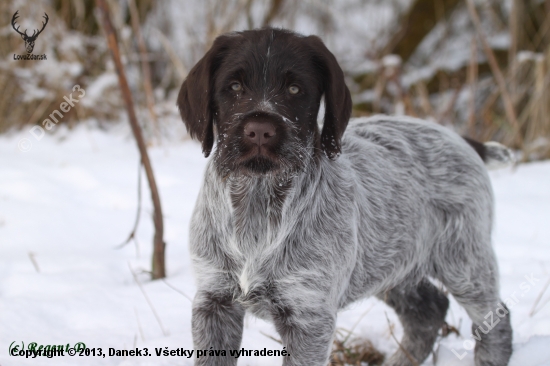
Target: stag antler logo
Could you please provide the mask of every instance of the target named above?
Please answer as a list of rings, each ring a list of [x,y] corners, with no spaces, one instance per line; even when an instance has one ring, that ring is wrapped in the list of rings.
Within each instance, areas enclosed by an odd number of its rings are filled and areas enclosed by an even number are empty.
[[[15,31],[20,34],[25,43],[26,50],[29,54],[33,52],[35,42],[37,38],[45,28],[48,22],[49,18],[45,12],[44,14],[45,22],[43,22],[42,30],[34,30],[33,34],[30,37],[27,33],[27,28],[23,33],[19,31],[19,25],[16,29],[16,21],[19,16],[17,10],[12,19],[11,24]]]

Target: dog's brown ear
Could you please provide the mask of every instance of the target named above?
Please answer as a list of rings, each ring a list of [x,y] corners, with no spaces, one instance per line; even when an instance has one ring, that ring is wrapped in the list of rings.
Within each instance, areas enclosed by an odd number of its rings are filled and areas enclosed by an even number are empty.
[[[219,36],[214,42],[211,48],[205,55],[191,70],[182,85],[178,95],[177,104],[182,118],[191,137],[198,140],[202,143],[202,150],[205,157],[208,157],[212,149],[214,141],[214,108],[213,97],[215,77],[216,72],[224,57],[233,44],[234,36]]]
[[[314,50],[314,61],[321,72],[323,80],[323,88],[325,103],[325,111],[324,122],[321,137],[321,145],[326,154],[331,160],[335,160],[339,155],[341,151],[341,139],[351,116],[352,104],[350,93],[345,83],[343,72],[338,63],[334,55],[329,51],[320,38],[314,36],[310,36],[306,38]]]

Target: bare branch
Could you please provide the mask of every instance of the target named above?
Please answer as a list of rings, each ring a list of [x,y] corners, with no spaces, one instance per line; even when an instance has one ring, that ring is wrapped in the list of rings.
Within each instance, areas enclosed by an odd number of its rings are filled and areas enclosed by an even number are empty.
[[[142,163],[145,170],[149,185],[154,209],[153,214],[153,221],[155,229],[154,238],[154,245],[152,265],[152,279],[165,278],[165,244],[163,240],[163,219],[160,198],[151,162],[148,155],[146,146],[135,112],[131,92],[125,74],[120,55],[115,31],[109,15],[109,10],[105,0],[96,0],[96,5],[102,15],[102,21],[109,48],[114,62],[117,73],[122,94],[128,114],[130,125],[140,153]]]
[[[160,140],[159,124],[154,108],[155,101],[152,88],[151,77],[151,72],[147,58],[147,48],[140,27],[139,13],[136,5],[135,0],[128,0],[130,10],[132,27],[137,37],[143,78],[143,84],[146,97],[146,101],[150,116],[153,122],[155,134],[157,138],[158,143]]]
[[[542,306],[538,309],[537,310],[537,306],[542,298],[543,295],[546,291],[550,285],[550,277],[545,284],[541,291],[537,297],[534,303],[530,312],[529,313],[529,317],[531,317],[537,313],[542,307],[548,303],[548,301],[544,302]]]
[[[490,46],[482,29],[480,20],[474,4],[472,0],[466,0],[467,5],[470,16],[483,46],[484,51],[487,57],[489,65],[494,76],[503,99],[505,111],[507,117],[514,130],[515,136],[521,144],[523,139],[519,132],[519,126],[511,97],[508,92],[503,74],[499,67],[493,51]]]
[[[385,313],[386,319],[389,327],[390,333],[392,337],[398,345],[401,350],[406,356],[409,360],[413,366],[419,366],[419,364],[417,360],[405,349],[397,339],[394,334],[393,331],[391,324],[386,312]]]

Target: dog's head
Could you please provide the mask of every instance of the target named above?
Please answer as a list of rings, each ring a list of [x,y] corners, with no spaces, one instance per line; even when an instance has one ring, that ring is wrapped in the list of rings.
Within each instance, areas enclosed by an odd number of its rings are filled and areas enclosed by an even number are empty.
[[[191,136],[201,142],[204,155],[209,156],[216,138],[216,166],[223,171],[257,175],[302,169],[308,157],[314,157],[321,148],[330,159],[336,159],[341,150],[340,141],[349,119],[351,111],[351,100],[349,91],[345,84],[343,73],[334,56],[317,36],[305,37],[286,30],[268,28],[227,34],[217,38],[209,51],[192,69],[180,90],[177,103],[182,117]],[[322,134],[318,131],[317,116],[322,95],[325,99],[325,113]]]

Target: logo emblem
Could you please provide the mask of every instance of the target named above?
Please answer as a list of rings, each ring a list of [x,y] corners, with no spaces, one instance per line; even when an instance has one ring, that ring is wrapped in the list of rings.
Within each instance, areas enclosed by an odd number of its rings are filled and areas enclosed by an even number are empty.
[[[48,22],[49,18],[45,12],[44,14],[45,22],[43,22],[42,29],[38,30],[36,29],[30,37],[27,33],[27,28],[23,33],[19,31],[19,25],[16,29],[16,21],[19,16],[17,10],[12,19],[11,24],[15,31],[20,34],[25,43],[25,47],[28,54],[32,53],[34,48],[35,42],[37,38],[45,28]]]

